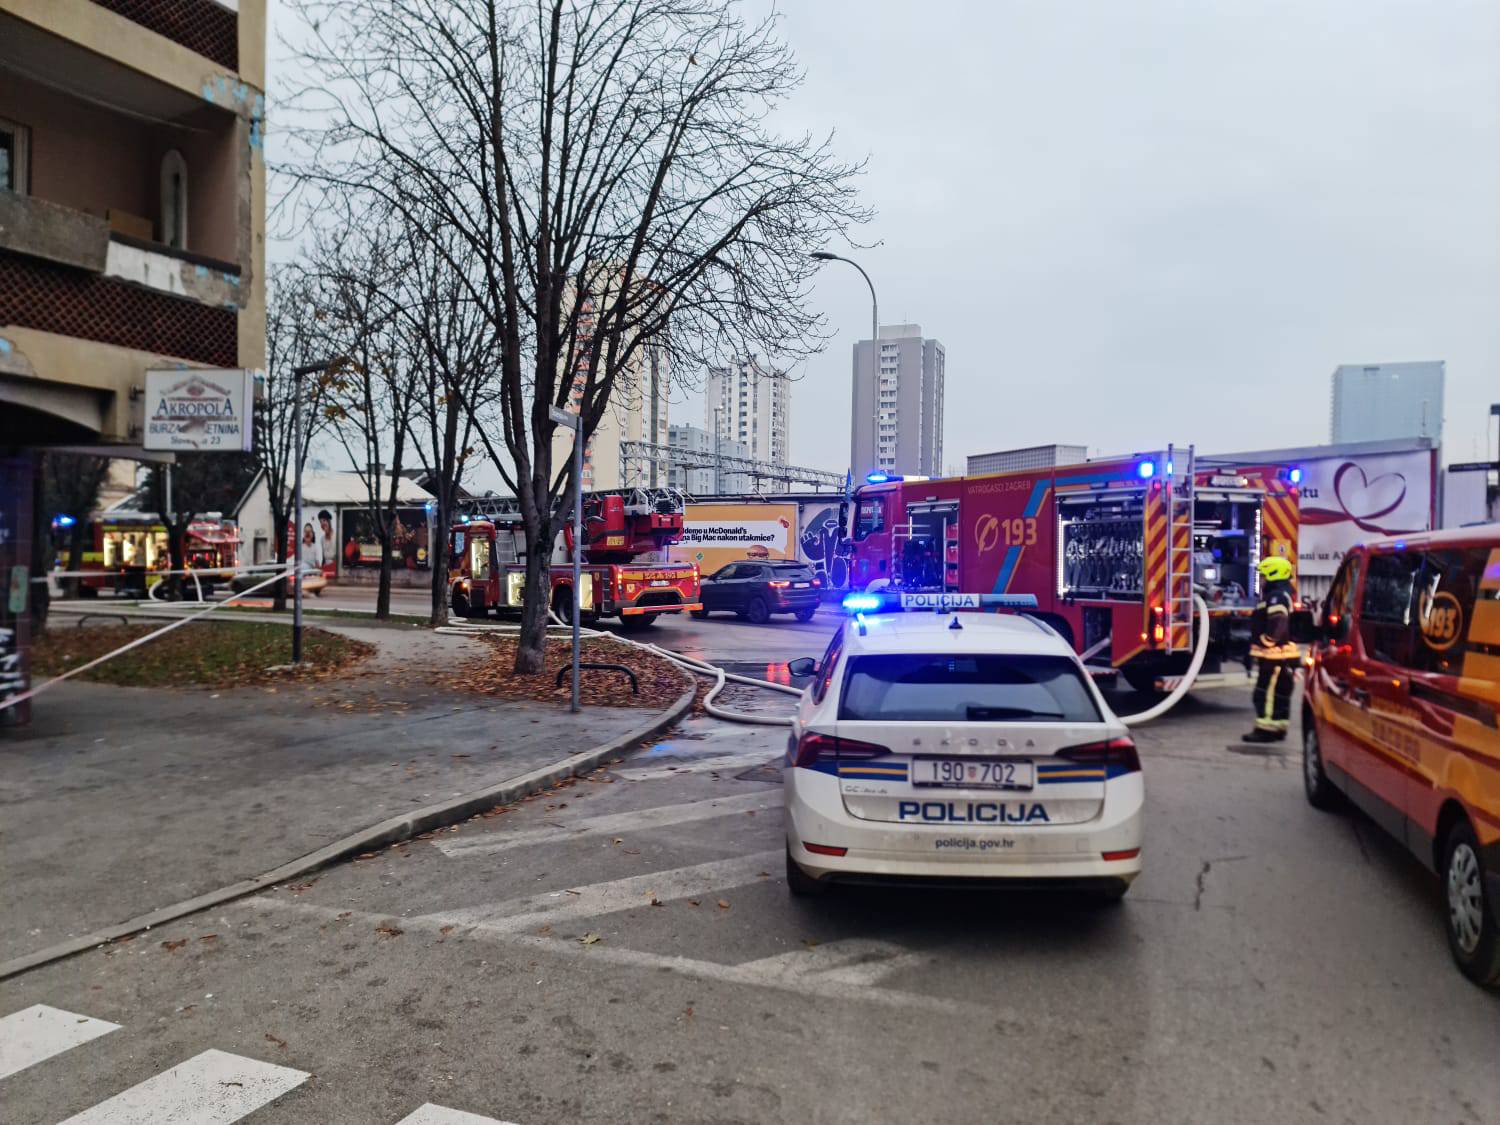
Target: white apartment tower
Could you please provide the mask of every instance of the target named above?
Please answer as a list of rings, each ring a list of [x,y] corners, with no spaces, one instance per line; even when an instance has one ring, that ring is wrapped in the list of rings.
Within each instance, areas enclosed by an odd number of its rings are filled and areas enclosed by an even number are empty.
[[[743,445],[749,458],[779,465],[788,464],[790,381],[785,373],[766,369],[753,358],[730,367],[713,369],[709,375],[705,398],[705,424],[710,433],[718,434],[724,441],[736,441]]]
[[[941,476],[943,460],[945,349],[938,340],[923,338],[920,324],[880,326],[878,341],[862,340],[854,344],[852,406],[851,467],[857,478],[873,470],[906,475]]]

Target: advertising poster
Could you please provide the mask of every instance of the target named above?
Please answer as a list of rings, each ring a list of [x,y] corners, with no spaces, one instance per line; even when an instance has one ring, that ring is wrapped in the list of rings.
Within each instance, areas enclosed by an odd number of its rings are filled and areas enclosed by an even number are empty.
[[[380,567],[381,551],[375,514],[368,509],[350,508],[341,513],[342,528],[341,566],[345,570]],[[425,570],[430,566],[428,518],[425,507],[398,507],[395,511],[396,522],[393,531],[393,565],[394,569]]]
[[[180,452],[248,452],[252,450],[255,371],[243,369],[205,369],[147,370],[143,443],[144,449]]]
[[[1316,460],[1305,463],[1300,501],[1299,574],[1305,576],[1333,576],[1350,546],[1378,537],[1410,533],[1431,529],[1434,500],[1433,451],[1415,450],[1409,452]]]
[[[840,536],[840,518],[841,502],[839,497],[814,501],[804,501],[799,504],[799,524],[801,531],[798,541],[798,555],[823,581],[826,589],[847,589],[849,582],[849,559],[852,554],[852,543]]]
[[[695,562],[703,575],[712,574],[728,563],[748,559],[791,559],[797,557],[797,505],[793,503],[745,504],[691,504],[686,505],[683,540],[671,547],[671,561]]]

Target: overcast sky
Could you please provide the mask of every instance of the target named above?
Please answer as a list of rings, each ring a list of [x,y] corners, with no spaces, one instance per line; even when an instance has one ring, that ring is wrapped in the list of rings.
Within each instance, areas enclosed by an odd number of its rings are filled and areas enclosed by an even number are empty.
[[[1114,453],[1189,441],[1208,452],[1328,441],[1331,371],[1340,363],[1446,359],[1445,459],[1472,460],[1483,453],[1489,403],[1500,401],[1500,12],[1495,0],[1386,3],[1379,0],[1033,0],[779,0],[784,32],[808,74],[784,116],[786,129],[834,130],[840,156],[870,159],[862,195],[879,214],[854,251],[878,286],[883,323],[916,322],[947,347],[946,464],[960,467],[967,453],[1064,441]],[[847,466],[851,341],[869,330],[868,292],[852,268],[830,263],[813,296],[838,332],[827,351],[806,365],[792,395],[792,460],[840,470]],[[703,425],[700,400],[674,403],[672,418]],[[770,10],[772,0],[749,0],[747,13]]]

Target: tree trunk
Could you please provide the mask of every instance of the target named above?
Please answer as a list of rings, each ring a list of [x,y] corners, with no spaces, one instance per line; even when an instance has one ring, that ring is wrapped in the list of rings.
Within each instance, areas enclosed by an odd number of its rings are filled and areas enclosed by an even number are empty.
[[[381,557],[375,614],[376,620],[387,620],[390,615],[393,549],[391,536],[387,533],[380,538]]]
[[[522,612],[521,631],[518,638],[514,669],[519,674],[538,674],[544,670],[546,629],[550,607],[550,565],[551,551],[528,543]]]
[[[77,517],[69,530],[67,570],[74,571],[83,569],[83,555],[86,535],[91,535],[92,528],[90,520],[86,517]],[[81,586],[81,578],[63,579],[62,588],[67,597],[78,597]]]
[[[185,570],[185,542],[186,522],[167,522],[167,530],[169,557],[169,570],[176,572]],[[186,576],[179,574],[173,574],[166,579],[169,600],[180,600],[185,597],[185,588]],[[148,584],[150,577],[148,573],[147,578]]]

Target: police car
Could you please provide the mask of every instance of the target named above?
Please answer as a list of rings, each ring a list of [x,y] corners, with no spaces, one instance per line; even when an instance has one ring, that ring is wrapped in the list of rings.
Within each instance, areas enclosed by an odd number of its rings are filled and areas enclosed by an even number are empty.
[[[1119,899],[1141,870],[1143,783],[1137,751],[1123,724],[1113,715],[1068,643],[1048,626],[1029,617],[995,613],[909,612],[896,615],[861,615],[843,624],[820,661],[794,661],[791,672],[815,677],[798,705],[783,773],[787,831],[787,879],[793,894],[817,894],[837,882],[1005,880],[1037,886],[1085,889],[1106,899]]]

